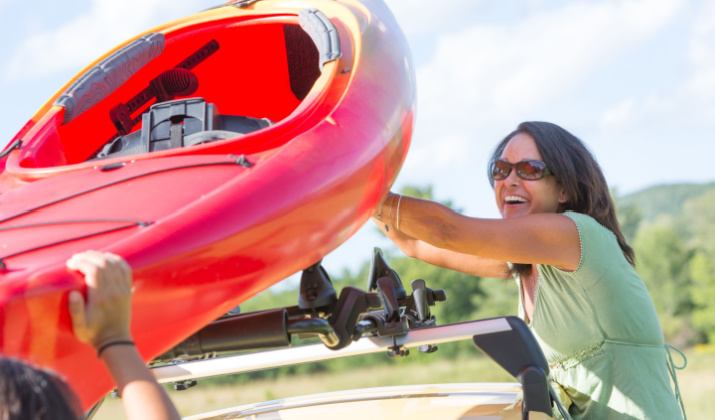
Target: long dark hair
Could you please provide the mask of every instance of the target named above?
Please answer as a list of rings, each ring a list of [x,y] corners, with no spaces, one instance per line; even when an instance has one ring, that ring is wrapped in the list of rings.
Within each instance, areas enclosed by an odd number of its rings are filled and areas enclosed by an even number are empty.
[[[14,359],[0,357],[0,420],[59,420],[78,419],[81,413],[79,401],[66,383],[58,376],[51,372],[35,368],[23,362]]]
[[[509,141],[519,133],[529,134],[534,140],[543,160],[569,197],[568,201],[560,205],[558,212],[569,210],[588,215],[613,232],[626,259],[631,265],[635,267],[635,255],[633,250],[627,243],[618,223],[614,204],[606,180],[598,163],[582,141],[558,125],[546,122],[523,122],[511,133],[502,140],[496,148],[490,162],[500,159]],[[528,275],[531,271],[531,264],[515,264],[511,274]],[[493,187],[495,182],[490,178]]]

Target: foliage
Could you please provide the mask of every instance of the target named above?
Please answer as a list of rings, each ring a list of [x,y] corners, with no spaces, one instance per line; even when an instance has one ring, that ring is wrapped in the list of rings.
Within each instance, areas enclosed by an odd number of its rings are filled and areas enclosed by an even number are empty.
[[[691,260],[691,271],[692,281],[691,296],[694,307],[693,314],[693,325],[707,337],[710,343],[715,343],[715,297],[715,238],[715,210],[712,205],[715,201],[715,191],[711,190],[699,197],[689,201],[684,206],[686,216],[694,228],[693,243],[695,254]]]
[[[715,308],[713,308],[713,302],[715,302],[715,260],[712,256],[708,257],[703,253],[698,253],[693,258],[691,263],[692,267],[693,287],[691,290],[691,297],[694,305],[693,318],[693,324],[697,328],[707,337],[710,343],[715,343]]]
[[[690,294],[691,280],[689,267],[693,252],[686,246],[682,237],[678,235],[672,221],[669,217],[663,217],[656,223],[642,227],[638,232],[633,245],[637,252],[637,271],[646,284],[656,307],[665,336],[679,346],[691,344],[695,337],[689,325],[689,315],[692,311],[693,307]]]
[[[677,218],[683,214],[684,203],[692,199],[700,196],[706,191],[710,191],[715,190],[715,182],[705,184],[683,184],[661,185],[650,187],[638,192],[622,197],[618,200],[617,206],[624,208],[631,206],[635,206],[641,214],[643,221],[651,222],[658,218],[660,215],[667,214]]]
[[[693,231],[692,236],[696,247],[703,250],[711,256],[715,255],[715,215],[715,209],[713,205],[715,202],[715,187],[704,192],[699,196],[684,203],[684,218]]]
[[[701,185],[687,184],[656,186],[616,200],[617,213],[623,229],[636,252],[637,269],[646,284],[655,304],[663,328],[666,341],[683,347],[705,341],[715,342],[715,308],[712,304],[715,293],[715,243],[715,209],[712,205],[715,201],[715,183]]]
[[[615,201],[615,204],[619,222],[622,232],[628,242],[632,242],[634,239],[639,225],[643,219],[642,213],[637,203],[633,202],[628,202],[623,199]],[[617,193],[612,190],[611,195],[615,197]]]

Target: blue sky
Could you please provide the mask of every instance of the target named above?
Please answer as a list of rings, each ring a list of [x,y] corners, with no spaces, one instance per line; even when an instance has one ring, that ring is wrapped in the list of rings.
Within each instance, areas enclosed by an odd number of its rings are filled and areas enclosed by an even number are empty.
[[[394,189],[407,185],[432,185],[438,200],[450,199],[469,216],[498,217],[491,190],[485,176],[486,161],[495,144],[523,120],[545,120],[561,125],[585,141],[600,161],[610,185],[622,195],[661,183],[715,181],[715,166],[706,162],[715,155],[715,2],[704,0],[607,0],[593,1],[527,0],[507,2],[496,0],[387,0],[409,40],[417,70],[418,101],[416,125],[411,149]],[[74,0],[65,2],[0,0],[0,57],[0,147],[4,145],[57,89],[97,56],[145,28],[221,3],[207,0]],[[344,267],[354,268],[369,258],[371,246],[386,246],[370,224],[323,261],[329,272],[336,273]]]

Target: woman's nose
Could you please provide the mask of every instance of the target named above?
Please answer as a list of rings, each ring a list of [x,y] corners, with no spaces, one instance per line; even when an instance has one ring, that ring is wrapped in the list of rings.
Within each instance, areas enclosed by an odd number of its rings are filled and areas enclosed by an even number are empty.
[[[505,180],[506,181],[508,185],[518,185],[520,181],[520,179],[517,174],[516,168],[512,168],[512,169],[509,174]]]

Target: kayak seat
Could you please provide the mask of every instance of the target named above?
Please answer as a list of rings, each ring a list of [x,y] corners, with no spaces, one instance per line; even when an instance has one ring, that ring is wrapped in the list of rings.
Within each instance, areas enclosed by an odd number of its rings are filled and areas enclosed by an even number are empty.
[[[232,115],[220,115],[215,104],[207,103],[204,98],[187,98],[159,103],[152,105],[149,111],[142,115],[142,129],[118,138],[104,146],[94,159],[103,159],[192,146],[214,141],[238,137],[271,126],[273,122],[265,118],[256,118]]]

